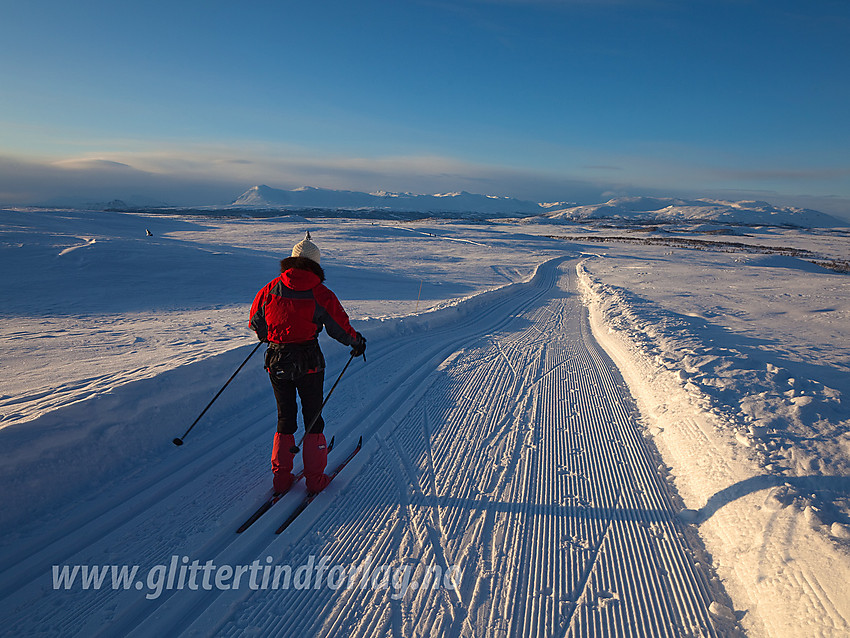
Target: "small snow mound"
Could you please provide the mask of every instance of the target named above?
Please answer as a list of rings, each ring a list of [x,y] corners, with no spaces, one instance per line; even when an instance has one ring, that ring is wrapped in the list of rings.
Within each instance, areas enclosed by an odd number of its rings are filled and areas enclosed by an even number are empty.
[[[736,618],[734,612],[727,606],[714,600],[709,607],[710,614],[716,618],[725,621],[732,622],[736,622]]]
[[[850,540],[850,526],[838,522],[834,522],[830,528],[830,534],[835,538],[845,540]]]
[[[813,528],[817,528],[821,526],[823,522],[821,518],[819,510],[815,507],[811,505],[807,505],[803,513],[804,518],[809,525]]]

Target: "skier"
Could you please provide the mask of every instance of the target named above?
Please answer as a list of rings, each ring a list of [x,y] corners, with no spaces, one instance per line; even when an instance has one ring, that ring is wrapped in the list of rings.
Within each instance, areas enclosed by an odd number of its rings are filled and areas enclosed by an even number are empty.
[[[305,239],[295,245],[290,256],[281,261],[281,275],[270,282],[257,293],[251,308],[250,325],[260,340],[269,344],[266,352],[265,367],[269,374],[277,404],[278,418],[272,453],[273,488],[278,494],[287,491],[295,480],[292,473],[297,422],[296,391],[300,398],[305,430],[315,417],[313,427],[305,433],[302,443],[305,481],[308,492],[315,493],[325,488],[330,480],[324,472],[327,462],[327,444],[323,433],[324,423],[320,413],[322,401],[325,362],[317,338],[323,327],[327,329],[329,335],[344,345],[352,347],[351,354],[358,357],[365,352],[366,339],[351,327],[348,316],[333,292],[323,285],[325,277],[320,264],[320,251],[307,231]]]

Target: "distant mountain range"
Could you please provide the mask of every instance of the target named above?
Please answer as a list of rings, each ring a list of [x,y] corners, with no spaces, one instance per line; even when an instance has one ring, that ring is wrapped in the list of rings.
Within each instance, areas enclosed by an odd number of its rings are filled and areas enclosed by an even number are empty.
[[[613,220],[668,223],[675,222],[711,222],[729,224],[811,227],[847,227],[848,223],[832,216],[815,210],[790,207],[778,207],[763,201],[739,201],[735,202],[709,199],[685,200],[673,198],[620,197],[601,204],[572,206],[550,211],[546,216],[551,220],[576,221],[609,219]]]
[[[710,222],[730,224],[812,227],[847,227],[848,223],[819,211],[789,207],[778,207],[763,201],[729,201],[702,199],[686,200],[676,198],[618,197],[601,204],[583,205],[557,203],[539,203],[512,198],[473,194],[465,191],[434,195],[380,192],[373,193],[305,187],[289,190],[276,189],[265,185],[258,185],[249,189],[231,204],[230,208],[282,209],[331,209],[405,212],[456,217],[531,217],[544,222],[576,222],[607,219],[639,223]]]
[[[257,184],[229,204],[214,206],[176,207],[139,195],[134,195],[106,202],[93,203],[65,198],[58,198],[42,205],[49,208],[66,207],[95,210],[144,211],[190,214],[208,214],[223,211],[233,212],[242,211],[253,216],[275,216],[284,211],[297,212],[304,216],[348,217],[370,219],[418,219],[433,217],[476,220],[480,219],[519,218],[526,223],[570,223],[609,220],[623,224],[704,223],[753,226],[791,226],[809,228],[849,227],[849,222],[815,210],[792,207],[779,207],[764,201],[734,201],[653,197],[617,197],[603,203],[578,205],[564,202],[541,203],[508,197],[475,194],[464,191],[439,194],[394,193],[382,191],[371,193],[308,187],[286,190]]]
[[[284,208],[375,209],[433,214],[446,213],[467,213],[500,216],[524,216],[538,214],[544,211],[538,203],[511,198],[473,194],[464,191],[444,194],[428,195],[421,194],[380,192],[372,193],[304,187],[291,190],[282,190],[259,184],[251,188],[233,202],[232,207]]]

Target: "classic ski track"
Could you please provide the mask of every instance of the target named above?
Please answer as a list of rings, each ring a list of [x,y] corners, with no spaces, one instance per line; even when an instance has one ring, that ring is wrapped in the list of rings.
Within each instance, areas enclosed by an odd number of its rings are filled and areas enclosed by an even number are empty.
[[[370,420],[376,428],[388,421],[399,408],[410,402],[409,397],[416,394],[416,389],[424,385],[427,389],[436,366],[459,347],[466,344],[477,335],[485,335],[513,320],[513,316],[534,305],[549,289],[554,283],[556,272],[554,265],[550,264],[541,268],[541,277],[522,293],[511,299],[501,300],[484,311],[479,317],[474,328],[468,329],[453,327],[445,330],[435,331],[424,337],[426,341],[437,341],[437,345],[430,348],[409,369],[423,368],[420,372],[412,374],[409,371],[398,376],[407,380],[386,393],[380,395],[351,420],[355,422]],[[453,338],[449,341],[434,339],[434,335],[442,337],[447,334]],[[487,326],[489,317],[493,317],[491,325]],[[382,408],[376,412],[376,406],[383,404]],[[387,395],[392,395],[394,400],[388,400]],[[430,365],[423,366],[423,361]],[[391,351],[393,346],[387,346]],[[259,555],[256,551],[253,556]]]
[[[251,509],[250,493],[260,502],[268,468],[256,466],[257,449],[265,451],[272,415],[258,408],[254,424],[243,419],[214,440],[196,443],[189,463],[170,460],[133,497],[121,492],[107,504],[81,511],[77,519],[49,536],[45,549],[5,566],[1,581],[16,577],[4,593],[32,615],[20,629],[108,635],[166,633],[240,635],[247,627],[266,635],[377,636],[477,636],[716,635],[706,610],[712,597],[703,574],[697,569],[647,446],[637,430],[623,384],[589,334],[582,309],[570,292],[559,289],[559,264],[542,265],[533,283],[479,311],[472,324],[463,323],[370,347],[368,366],[357,367],[339,386],[339,404],[355,406],[345,417],[335,416],[338,459],[353,445],[346,434],[378,434],[378,446],[360,453],[365,463],[344,489],[348,498],[318,498],[305,524],[278,537],[271,533],[304,492],[291,493],[242,535],[232,533]],[[187,554],[220,564],[246,564],[269,555],[297,567],[311,554],[328,558],[331,565],[359,565],[369,555],[375,564],[410,564],[419,582],[429,564],[460,566],[458,590],[411,590],[400,600],[392,600],[386,591],[356,588],[227,593],[194,591],[166,592],[153,602],[136,592],[99,592],[81,604],[40,608],[37,582],[50,564],[121,562],[102,557],[128,541],[141,550],[132,562],[164,562],[170,554]],[[206,527],[220,529],[201,548],[190,544],[192,534]],[[213,482],[216,494],[236,493],[226,508],[198,487]],[[172,521],[159,542],[150,542],[157,520]],[[74,545],[63,549],[61,537],[76,530]],[[373,387],[368,400],[358,399],[363,382]],[[397,370],[391,377],[376,379],[374,370]]]
[[[46,610],[37,608],[40,585],[54,564],[102,564],[100,545],[114,535],[132,534],[141,526],[157,526],[156,521],[174,517],[173,504],[178,500],[193,502],[194,507],[180,509],[181,518],[190,529],[221,526],[222,530],[200,548],[186,549],[184,553],[218,559],[235,541],[231,528],[239,525],[245,506],[222,513],[222,503],[201,497],[211,474],[229,475],[226,460],[241,455],[238,465],[248,466],[256,448],[264,448],[273,414],[261,409],[251,421],[235,423],[233,428],[214,439],[193,439],[192,458],[187,464],[185,454],[168,459],[146,484],[127,488],[80,512],[66,524],[31,541],[27,547],[34,549],[6,558],[2,575],[4,603],[33,615],[42,614],[41,625],[51,627],[64,626],[69,630],[102,628],[105,635],[129,632],[171,599],[172,593],[167,591],[156,601],[140,600],[137,592],[102,591],[81,609],[68,611],[59,606]],[[546,291],[555,274],[552,264],[541,268],[542,280],[533,282],[516,295],[498,300],[481,310],[476,324],[470,328],[451,326],[407,338],[407,343],[423,342],[430,347],[410,350],[418,353],[414,361],[402,361],[402,377],[415,377],[420,384],[440,361],[470,338],[499,327],[513,314],[531,305]],[[164,536],[158,542],[148,542],[141,553],[132,557],[135,564],[155,564],[180,551],[173,537]],[[354,387],[377,366],[388,365],[384,360],[398,358],[392,344],[370,348],[369,367],[354,371],[340,386]],[[384,401],[387,415],[404,401],[404,395],[390,389],[369,401],[348,423],[360,423]],[[243,495],[268,473],[265,466],[250,472],[248,485],[243,472],[214,493]],[[109,625],[105,626],[96,609],[109,606],[123,608]],[[244,557],[257,556],[270,541],[263,538],[259,543],[243,543],[247,550],[237,553]],[[284,502],[294,503],[296,497],[289,495],[262,518],[278,516],[288,511]],[[198,600],[192,606],[200,614],[214,596],[193,592]],[[124,607],[117,601],[122,598],[137,601]],[[371,419],[374,428],[382,423],[382,419]],[[417,375],[416,370],[424,366],[427,373]],[[453,337],[449,342],[441,339],[445,334]],[[265,497],[257,496],[256,504]]]
[[[335,500],[313,526],[313,534],[290,546],[287,561],[298,566],[311,554],[329,558],[330,564],[354,565],[371,555],[374,564],[411,564],[420,580],[426,565],[455,563],[461,567],[458,592],[410,590],[400,602],[391,600],[388,592],[360,589],[260,592],[246,596],[225,624],[218,624],[219,636],[238,635],[245,626],[267,633],[284,628],[290,635],[349,636],[646,636],[717,635],[707,611],[712,598],[705,575],[697,568],[647,446],[635,426],[633,411],[620,379],[587,333],[582,307],[555,294],[542,307],[530,305],[499,328],[471,343],[437,379],[418,381],[427,388],[381,413],[394,417],[366,466],[348,483],[346,504]],[[358,513],[352,513],[349,498],[358,502]],[[281,616],[276,625],[268,624],[274,613]]]
[[[412,341],[437,341],[436,345],[423,349],[414,362],[406,362],[406,367],[399,376],[408,381],[400,386],[396,383],[387,390],[372,397],[365,407],[349,419],[350,423],[372,422],[375,428],[387,421],[392,413],[405,402],[413,389],[426,382],[438,363],[470,338],[470,334],[486,333],[487,328],[477,326],[471,330],[459,330],[455,327],[436,330],[421,337],[414,337]],[[233,538],[223,537],[220,543],[205,548],[199,555],[213,557],[218,564],[247,564],[263,553],[263,547],[268,547],[274,540],[258,535],[273,521],[272,531],[295,505],[297,497],[287,496],[250,529],[259,526],[258,531],[254,531],[256,542],[239,544],[242,551],[227,552],[227,561],[220,560],[226,548],[234,543]],[[505,307],[517,312],[534,303],[546,291],[548,283],[554,279],[554,267],[550,266],[551,272],[544,273],[544,285],[534,284],[516,298],[509,298],[499,301],[482,311],[483,320],[493,317],[497,326],[504,322]],[[182,601],[173,605],[179,610],[166,615],[174,621],[167,624],[168,629],[179,631],[188,627],[194,617],[200,617],[203,612],[218,596],[218,592],[190,592],[192,614],[184,613]],[[149,601],[140,601],[135,604],[136,612],[131,614],[132,618],[131,624],[139,626],[143,633],[149,633],[150,627],[144,622],[151,614]],[[396,351],[390,344],[386,346],[368,359],[372,366],[382,366],[384,358],[391,358]],[[349,377],[348,387],[356,387],[360,377],[370,374],[369,368],[361,368],[358,373]],[[156,601],[161,606],[169,606],[172,595],[164,595]],[[454,338],[449,342],[439,340],[446,333]],[[338,445],[346,439],[345,435],[338,435]],[[318,503],[310,508],[316,510]],[[342,383],[338,391],[343,389]]]

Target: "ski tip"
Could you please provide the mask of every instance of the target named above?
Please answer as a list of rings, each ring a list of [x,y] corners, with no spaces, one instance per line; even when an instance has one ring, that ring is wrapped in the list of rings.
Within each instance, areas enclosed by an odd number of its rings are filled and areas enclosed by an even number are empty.
[[[335,436],[332,436],[332,437],[329,443],[328,442],[327,450],[330,451],[333,449],[335,441]]]
[[[362,436],[360,436],[357,446],[357,449],[360,449],[362,446]]]

